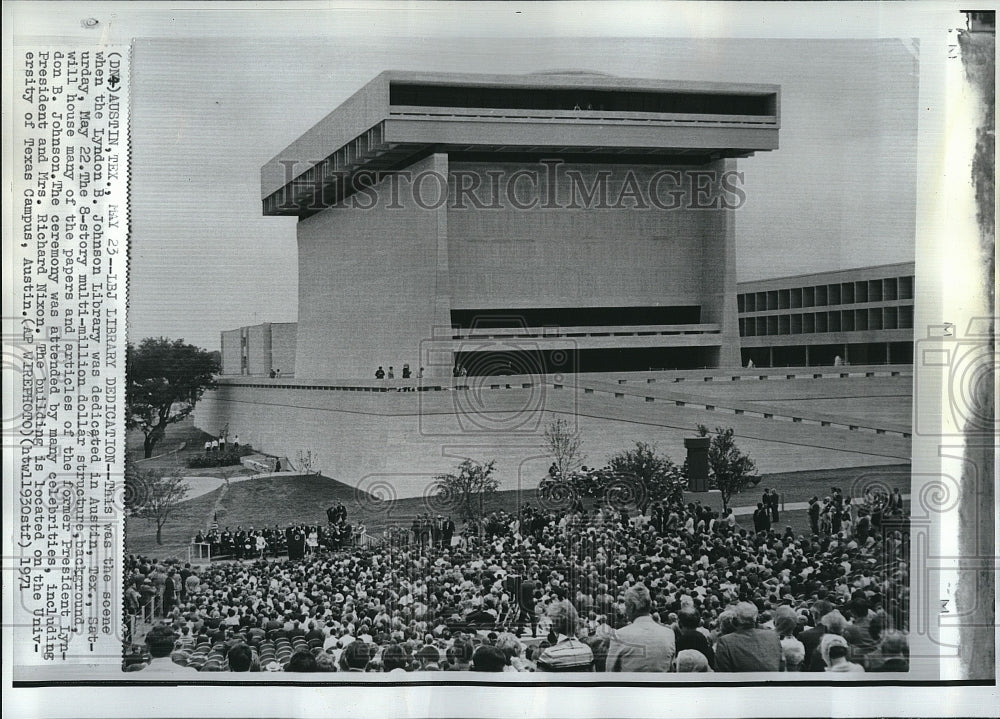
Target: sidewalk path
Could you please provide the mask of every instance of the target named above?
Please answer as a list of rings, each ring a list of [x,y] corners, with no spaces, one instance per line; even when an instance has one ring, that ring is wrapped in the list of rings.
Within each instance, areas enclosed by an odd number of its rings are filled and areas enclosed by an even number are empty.
[[[224,478],[211,476],[188,476],[183,478],[188,483],[190,488],[185,500],[193,499],[214,491],[227,483]],[[301,476],[301,473],[293,472],[279,472],[277,473],[266,473],[251,475],[238,475],[229,478],[229,484],[256,479],[263,479],[277,477],[286,477]]]

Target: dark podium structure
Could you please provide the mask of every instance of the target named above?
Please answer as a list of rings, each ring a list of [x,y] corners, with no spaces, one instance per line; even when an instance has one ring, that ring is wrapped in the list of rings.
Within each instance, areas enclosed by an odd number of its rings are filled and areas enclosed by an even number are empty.
[[[711,441],[711,437],[684,438],[684,445],[687,451],[687,460],[689,480],[688,492],[709,492],[709,484],[708,453]]]

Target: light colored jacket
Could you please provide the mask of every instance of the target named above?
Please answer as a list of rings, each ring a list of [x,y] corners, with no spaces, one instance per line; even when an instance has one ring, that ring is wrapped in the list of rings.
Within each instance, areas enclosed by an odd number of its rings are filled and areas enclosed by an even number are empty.
[[[606,665],[607,672],[669,672],[676,652],[676,640],[673,630],[656,622],[647,614],[636,618],[632,623],[614,632],[611,637]]]

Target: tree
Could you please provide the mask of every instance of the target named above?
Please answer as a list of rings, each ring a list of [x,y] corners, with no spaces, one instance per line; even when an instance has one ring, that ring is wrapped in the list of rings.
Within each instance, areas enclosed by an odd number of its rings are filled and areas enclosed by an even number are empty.
[[[579,430],[572,430],[570,422],[561,417],[553,420],[544,431],[544,437],[548,451],[553,458],[560,476],[564,477],[574,470],[581,466],[587,455],[581,451],[582,439]]]
[[[496,492],[499,486],[499,480],[494,477],[495,459],[483,465],[468,458],[459,463],[457,474],[443,474],[435,477],[437,499],[443,504],[454,508],[460,519],[466,522],[478,522],[482,518],[485,500]]]
[[[727,510],[731,496],[750,486],[755,486],[761,479],[757,472],[755,462],[736,447],[734,429],[717,427],[710,443],[708,457],[710,478],[714,479],[716,488],[720,491],[723,504],[723,510]],[[698,425],[698,433],[704,437],[711,434],[705,425]]]
[[[608,463],[617,479],[612,479],[612,484],[625,480],[634,483],[630,493],[634,497],[632,501],[641,511],[645,512],[650,503],[668,498],[683,490],[684,478],[682,471],[668,456],[659,454],[656,447],[643,442],[636,442],[635,449],[623,451],[611,457]],[[618,491],[623,497],[627,496],[628,488],[623,485]]]
[[[132,485],[131,500],[126,502],[134,516],[156,522],[156,540],[158,545],[162,545],[162,529],[188,493],[189,487],[181,476],[172,474],[164,475],[160,470],[142,470],[133,465],[126,472],[126,491],[128,496],[130,483]]]
[[[161,338],[145,338],[136,349],[130,342],[127,349],[127,406],[126,417],[127,429],[140,429],[144,435],[144,458],[151,458],[154,446],[164,437],[167,426],[187,418],[204,391],[215,387],[214,375],[220,371],[219,363],[211,353],[186,343],[182,339],[172,340]]]

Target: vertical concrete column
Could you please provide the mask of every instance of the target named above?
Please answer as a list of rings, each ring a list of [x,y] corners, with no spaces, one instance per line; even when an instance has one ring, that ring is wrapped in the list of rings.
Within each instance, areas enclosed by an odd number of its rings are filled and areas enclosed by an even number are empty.
[[[439,337],[445,334],[444,330],[451,326],[451,316],[452,296],[449,257],[448,211],[451,200],[452,190],[449,169],[449,159],[447,153],[434,153],[431,158],[433,171],[447,180],[448,200],[435,209],[436,215],[436,253],[433,319],[433,335]],[[425,368],[425,377],[432,378],[451,377],[450,367],[438,362],[433,362]],[[412,367],[415,376],[420,367]]]
[[[707,168],[715,172],[714,196],[721,198],[719,208],[703,211],[712,218],[705,223],[702,259],[702,321],[720,324],[720,346],[718,365],[722,368],[736,368],[740,366],[740,344],[736,292],[736,210],[723,206],[723,202],[734,203],[733,193],[721,194],[719,186],[725,174],[735,172],[737,168],[735,159],[723,159],[710,164]]]

